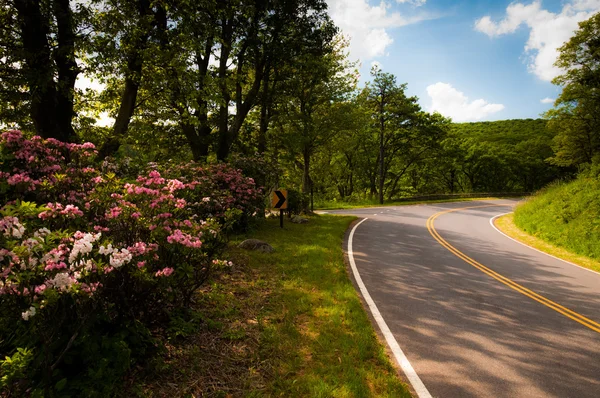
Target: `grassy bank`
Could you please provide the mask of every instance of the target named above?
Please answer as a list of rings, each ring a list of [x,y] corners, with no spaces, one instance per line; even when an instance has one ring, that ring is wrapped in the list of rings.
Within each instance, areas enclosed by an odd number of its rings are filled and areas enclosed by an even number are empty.
[[[509,236],[523,243],[536,249],[554,256],[576,264],[586,268],[600,272],[600,262],[592,259],[588,257],[576,254],[563,248],[558,247],[525,232],[514,224],[514,214],[507,214],[496,219],[495,224],[500,230]]]
[[[269,242],[277,250],[271,254],[243,251],[234,245],[246,237],[239,237],[233,242],[227,255],[235,264],[232,270],[207,286],[199,297],[198,307],[202,315],[195,332],[184,339],[175,340],[155,373],[139,376],[131,389],[141,396],[204,396],[227,397],[231,396],[332,397],[410,397],[408,389],[399,379],[375,333],[348,276],[343,259],[342,242],[344,233],[353,218],[322,215],[313,217],[308,225],[297,225],[287,222],[281,231],[277,219],[268,220],[249,236]]]
[[[554,184],[529,199],[523,204],[516,208],[514,219],[516,225],[526,232],[551,244],[568,250],[576,254],[588,257],[595,260],[600,260],[600,180],[596,178],[581,178],[568,183]]]

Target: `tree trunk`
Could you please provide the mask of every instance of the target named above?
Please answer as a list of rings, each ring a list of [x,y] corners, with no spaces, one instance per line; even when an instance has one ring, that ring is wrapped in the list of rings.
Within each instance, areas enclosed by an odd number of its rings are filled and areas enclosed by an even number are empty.
[[[149,35],[149,26],[145,29],[148,29],[139,36],[132,47],[131,51],[127,56],[127,74],[125,78],[125,86],[121,97],[121,101],[117,117],[113,126],[113,135],[102,146],[99,150],[98,157],[101,159],[118,151],[121,144],[121,140],[125,137],[132,117],[135,110],[137,97],[142,77],[143,57],[143,50],[146,46]],[[152,11],[148,0],[139,0],[137,3],[140,20],[146,18]]]
[[[302,190],[303,194],[308,195],[311,193],[312,189],[311,189],[310,166],[311,157],[309,148],[305,147],[303,151],[303,171]],[[308,213],[309,207],[308,209],[309,203],[303,201],[303,210]]]
[[[55,60],[58,68],[60,95],[57,90],[52,63],[51,51],[48,39],[50,29],[48,18],[42,14],[39,1],[31,0],[16,0],[14,4],[17,11],[25,61],[25,74],[27,83],[29,87],[30,109],[30,115],[37,134],[45,138],[55,138],[62,141],[71,141],[76,138],[71,123],[73,115],[73,88],[77,73],[74,55],[74,28],[68,3],[63,0],[56,0],[53,4],[53,11],[56,15],[58,28],[56,56]]]
[[[305,147],[303,151],[303,173],[302,192],[306,194],[310,193],[310,151],[309,149]]]
[[[182,122],[180,126],[187,140],[189,145],[192,152],[193,159],[196,161],[200,161],[203,157],[200,148],[200,140],[196,130],[195,126],[189,123]]]
[[[269,122],[269,114],[270,100],[269,96],[270,72],[270,67],[268,64],[265,68],[265,73],[263,79],[263,88],[261,102],[260,122],[258,140],[258,145],[257,149],[259,154],[263,154],[266,150],[267,142],[267,133]]]
[[[218,74],[219,86],[221,93],[222,101],[219,107],[218,126],[217,159],[221,161],[225,160],[229,154],[229,147],[230,143],[229,134],[229,125],[228,120],[229,118],[228,109],[231,98],[227,82],[228,72],[228,68],[227,64],[231,51],[233,29],[231,24],[232,22],[228,20],[224,20],[221,27],[220,48]]]
[[[384,135],[385,123],[383,113],[384,112],[383,107],[383,99],[380,111],[381,112],[380,123],[380,134],[379,163],[379,203],[383,205],[384,195]]]
[[[57,127],[65,138],[65,141],[76,140],[76,134],[72,126],[72,120],[75,115],[74,108],[74,95],[76,79],[79,72],[75,57],[75,42],[76,36],[72,13],[70,7],[69,0],[55,0],[53,4],[57,23],[58,31],[57,39],[58,45],[55,58],[58,72],[58,82],[56,94],[56,119]]]

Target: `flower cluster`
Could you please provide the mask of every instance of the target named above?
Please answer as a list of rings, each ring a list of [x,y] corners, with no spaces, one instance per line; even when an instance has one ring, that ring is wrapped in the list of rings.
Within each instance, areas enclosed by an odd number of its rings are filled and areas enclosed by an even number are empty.
[[[31,334],[30,341],[43,345],[39,332],[57,336],[69,336],[92,319],[104,325],[96,330],[90,326],[81,336],[99,335],[108,326],[117,333],[125,328],[122,321],[126,319],[136,324],[136,333],[156,332],[157,319],[169,319],[171,313],[190,305],[194,295],[212,270],[227,270],[232,262],[216,259],[226,243],[226,230],[241,219],[252,217],[262,205],[262,193],[251,178],[244,177],[240,171],[224,165],[200,166],[192,163],[181,166],[160,167],[152,164],[140,175],[129,176],[113,172],[109,165],[98,167],[94,165],[94,144],[70,144],[38,137],[27,138],[19,131],[7,131],[0,136],[0,201],[5,204],[0,210],[0,307],[13,317],[4,324],[20,322],[21,330]],[[0,341],[12,341],[1,327],[3,321],[0,317]],[[65,348],[60,342],[52,346],[56,358]],[[75,349],[83,344],[75,344],[68,352],[71,357]],[[17,347],[7,343],[7,348],[14,351]]]
[[[4,234],[5,237],[21,238],[25,230],[24,226],[18,222],[20,221],[16,217],[6,216],[0,220],[0,232]]]
[[[12,130],[0,134],[0,178],[6,181],[9,185],[8,196],[15,195],[37,200],[59,199],[64,200],[80,200],[84,195],[83,191],[90,187],[91,179],[99,173],[90,165],[96,152],[94,144],[89,143],[81,144],[65,143],[51,138],[45,140],[38,136],[27,139],[20,131]]]
[[[2,219],[5,225],[9,223],[12,227],[19,225],[18,240],[9,241],[3,240],[4,249],[0,250],[0,295],[12,295],[30,298],[22,303],[30,308],[22,313],[23,320],[28,320],[36,314],[38,310],[50,304],[46,298],[65,293],[92,295],[101,284],[97,279],[103,271],[94,258],[93,248],[96,241],[100,239],[101,234],[87,233],[77,231],[71,236],[62,238],[55,244],[59,236],[44,228],[37,229],[32,233],[23,226],[16,217],[7,216]]]

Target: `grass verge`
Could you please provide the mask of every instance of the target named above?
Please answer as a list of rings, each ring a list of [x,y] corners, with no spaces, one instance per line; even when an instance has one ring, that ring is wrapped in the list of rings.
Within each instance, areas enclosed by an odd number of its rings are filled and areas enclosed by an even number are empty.
[[[575,180],[565,183],[561,182],[552,184],[527,200],[515,209],[514,221],[517,226],[526,232],[547,242],[575,253],[595,260],[600,262],[600,178],[589,178],[581,176]]]
[[[139,396],[276,397],[410,397],[408,387],[401,382],[374,330],[347,273],[342,247],[343,236],[353,217],[324,215],[311,217],[309,224],[299,225],[286,222],[284,230],[280,229],[278,219],[267,220],[251,234],[234,239],[226,256],[235,263],[233,269],[208,285],[199,296],[197,305],[201,318],[196,331],[185,338],[175,340],[156,369],[149,374],[139,375],[132,390]],[[235,246],[249,236],[269,242],[275,249],[271,254],[243,251]]]
[[[581,266],[595,271],[600,272],[600,262],[585,256],[575,254],[563,248],[555,246],[520,229],[514,222],[514,214],[511,213],[500,217],[495,220],[496,227],[509,236],[536,249],[565,260]]]
[[[480,197],[478,198],[456,198],[448,199],[426,200],[402,201],[387,201],[383,204],[373,201],[365,201],[349,203],[341,202],[320,202],[315,204],[315,210],[327,210],[350,209],[358,208],[377,207],[398,206],[422,204],[440,203],[459,202],[481,201],[486,200],[495,200],[502,199],[502,197]]]

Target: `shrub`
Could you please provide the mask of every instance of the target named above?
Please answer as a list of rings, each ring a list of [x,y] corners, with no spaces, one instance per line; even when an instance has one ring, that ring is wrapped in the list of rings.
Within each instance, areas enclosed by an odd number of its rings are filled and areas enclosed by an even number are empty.
[[[247,222],[260,209],[262,198],[252,179],[243,177],[240,172],[225,165],[203,167],[193,164],[185,165],[149,166],[146,172],[130,180],[120,178],[113,171],[103,172],[94,166],[94,148],[92,144],[68,144],[36,137],[27,140],[18,130],[3,133],[0,139],[0,193],[5,204],[0,210],[0,352],[3,373],[0,389],[15,395],[47,395],[54,394],[96,396],[110,395],[130,366],[156,354],[173,314],[189,308],[193,296],[212,270],[226,268],[232,264],[218,258],[226,241],[228,231]]]

